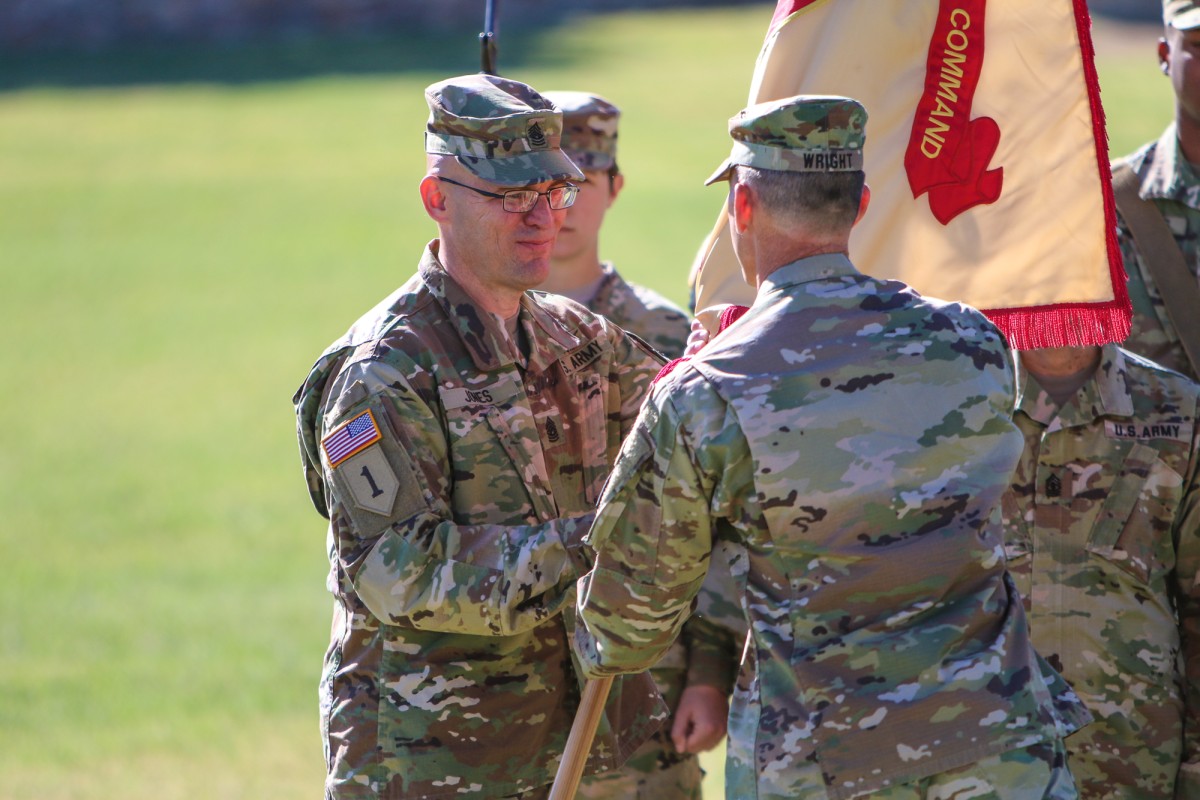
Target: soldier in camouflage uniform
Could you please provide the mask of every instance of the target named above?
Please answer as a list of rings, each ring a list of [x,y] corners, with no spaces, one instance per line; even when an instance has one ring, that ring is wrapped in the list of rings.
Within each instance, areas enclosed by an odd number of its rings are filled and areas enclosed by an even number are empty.
[[[625,281],[610,263],[599,260],[599,236],[605,214],[625,184],[616,159],[620,110],[603,96],[577,91],[547,91],[542,94],[563,113],[562,149],[585,174],[575,204],[569,209],[552,251],[549,278],[538,288],[567,296],[639,336],[669,358],[682,355],[689,332],[689,321],[684,311],[654,291]],[[584,779],[576,796],[587,800],[691,800],[701,797],[702,771],[695,753],[712,748],[724,737],[730,693],[746,627],[739,609],[713,601],[705,609],[724,607],[733,612],[732,619],[709,620],[708,615],[692,617],[684,626],[679,638],[651,672],[673,715],[672,726],[661,729],[617,772]],[[706,592],[729,593],[724,587],[706,584]]]
[[[575,91],[548,91],[543,94],[563,113],[562,148],[585,175],[575,203],[569,210],[552,252],[550,274],[540,289],[566,296],[605,316],[619,326],[640,336],[662,353],[672,358],[682,354],[689,331],[689,318],[683,310],[661,295],[645,287],[630,283],[617,273],[612,263],[599,260],[599,233],[606,212],[623,189],[625,178],[618,166],[616,155],[620,111],[614,104],[597,95]]]
[[[1200,434],[1197,420],[1200,386],[1113,345],[1028,351],[1021,353],[1017,421],[1026,443],[1012,486],[1003,499],[1009,567],[1023,597],[1035,647],[1061,672],[1088,706],[1097,722],[1066,738],[1069,765],[1083,798],[1200,798]]]
[[[425,91],[431,112],[424,140],[430,169],[420,186],[423,204],[440,231],[419,262],[417,274],[359,321],[323,354],[294,398],[304,466],[314,504],[328,519],[329,587],[335,598],[333,630],[320,688],[322,729],[328,765],[326,798],[545,798],[578,706],[582,684],[567,643],[574,623],[574,585],[587,566],[580,544],[610,466],[662,359],[638,340],[571,301],[528,290],[545,280],[554,238],[582,176],[559,147],[562,114],[527,85],[490,76],[463,76],[434,84]],[[615,770],[665,721],[667,711],[646,674],[614,687],[587,771]]]
[[[576,647],[589,676],[637,672],[655,661],[676,635],[705,572],[715,540],[731,541],[741,551],[735,578],[753,632],[730,716],[726,795],[732,798],[1074,798],[1060,738],[1088,718],[1059,676],[1032,650],[1020,601],[1004,568],[999,502],[1020,452],[1021,438],[1011,421],[1014,376],[1000,332],[969,307],[923,298],[900,282],[872,280],[858,272],[847,257],[850,230],[868,203],[861,166],[866,111],[848,98],[802,96],[749,107],[730,121],[734,153],[709,181],[730,180],[730,222],[738,258],[759,290],[750,311],[654,386],[607,485],[588,541],[596,550],[596,567],[580,581]]]
[[[1191,272],[1200,280],[1200,176],[1192,165],[1200,163],[1200,76],[1196,54],[1200,46],[1200,5],[1190,0],[1163,0],[1165,31],[1157,46],[1161,70],[1170,78],[1176,97],[1175,118],[1158,141],[1150,143],[1118,162],[1127,164],[1140,179],[1140,197],[1153,201],[1170,229]],[[1125,348],[1196,379],[1173,322],[1165,309],[1162,295],[1123,220],[1118,219],[1118,235],[1129,281],[1127,286],[1133,308],[1132,330],[1124,344]],[[1200,325],[1200,313],[1192,316],[1189,324]]]

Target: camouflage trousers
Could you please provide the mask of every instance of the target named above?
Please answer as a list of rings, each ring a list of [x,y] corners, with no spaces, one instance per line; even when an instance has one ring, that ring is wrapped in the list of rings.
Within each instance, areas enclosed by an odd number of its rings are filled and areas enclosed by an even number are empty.
[[[584,778],[576,795],[581,800],[701,800],[701,785],[703,774],[696,754],[682,754],[675,750],[670,738],[670,721],[640,747],[618,771]],[[682,692],[686,675],[683,669],[656,669],[650,671],[668,707],[674,710]]]
[[[858,800],[1079,800],[1075,783],[1067,767],[1065,749],[1061,738],[1026,748],[1012,750],[896,787],[858,796]],[[810,765],[793,785],[805,788],[787,795],[794,800],[825,800],[827,796],[819,765]]]

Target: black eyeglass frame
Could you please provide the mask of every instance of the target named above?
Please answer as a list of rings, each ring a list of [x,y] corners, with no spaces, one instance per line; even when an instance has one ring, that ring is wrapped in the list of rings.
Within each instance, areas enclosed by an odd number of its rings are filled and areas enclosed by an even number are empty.
[[[540,197],[545,196],[551,210],[564,210],[572,206],[578,197],[579,187],[571,182],[555,186],[543,192],[538,192],[531,189],[523,189],[507,190],[500,194],[491,192],[445,177],[437,176],[438,181],[444,181],[468,189],[486,197],[502,200],[502,206],[505,211],[512,213],[527,213],[533,209]],[[532,194],[532,199],[525,203],[523,207],[519,207],[518,197],[529,198]],[[559,205],[555,206],[554,193],[560,193]],[[562,191],[568,193],[564,203],[561,195]],[[510,207],[511,202],[515,207]]]

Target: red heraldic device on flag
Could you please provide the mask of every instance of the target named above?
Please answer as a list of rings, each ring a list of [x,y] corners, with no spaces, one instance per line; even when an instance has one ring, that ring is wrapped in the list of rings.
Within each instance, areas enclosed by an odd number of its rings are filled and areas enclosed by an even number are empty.
[[[864,157],[872,204],[851,237],[851,258],[862,271],[879,278],[899,278],[928,296],[965,302],[985,311],[1017,349],[1122,341],[1129,332],[1130,308],[1118,245],[1105,132],[1085,0],[780,0],[756,65],[749,100],[752,104],[803,93],[852,96],[864,104],[870,117]],[[717,225],[697,257],[692,279],[697,311],[722,303],[748,303],[754,292],[743,281],[729,242],[723,210]]]

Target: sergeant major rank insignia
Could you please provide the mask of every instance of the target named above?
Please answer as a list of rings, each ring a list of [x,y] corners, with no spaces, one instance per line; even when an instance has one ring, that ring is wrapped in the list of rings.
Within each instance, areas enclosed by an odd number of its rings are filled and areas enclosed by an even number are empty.
[[[532,147],[537,148],[544,148],[548,146],[548,142],[539,120],[534,120],[529,125],[527,131],[527,137]]]

